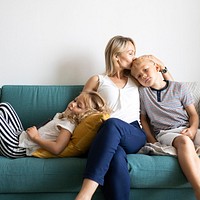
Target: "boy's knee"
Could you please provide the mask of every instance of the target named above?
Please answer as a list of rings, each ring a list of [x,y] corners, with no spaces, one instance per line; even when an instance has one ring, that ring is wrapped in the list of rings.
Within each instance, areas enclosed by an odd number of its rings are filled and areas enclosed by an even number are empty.
[[[179,135],[181,136],[176,137],[173,142],[173,146],[176,148],[177,148],[184,145],[184,146],[193,144],[192,140],[187,136],[183,135]]]

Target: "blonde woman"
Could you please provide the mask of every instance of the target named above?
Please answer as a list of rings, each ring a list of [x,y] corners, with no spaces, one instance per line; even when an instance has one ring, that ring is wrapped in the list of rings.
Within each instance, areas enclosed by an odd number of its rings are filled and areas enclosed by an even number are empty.
[[[130,70],[132,62],[135,57],[136,49],[134,41],[130,37],[116,36],[111,38],[106,47],[105,52],[105,56],[106,70],[104,75],[96,75],[90,78],[85,85],[84,91],[91,90],[99,92],[113,112],[111,114],[111,118],[106,121],[101,127],[92,145],[88,156],[86,169],[84,175],[83,185],[76,199],[77,200],[90,200],[99,185],[101,185],[104,193],[105,199],[114,200],[129,200],[130,186],[130,178],[128,170],[126,154],[135,153],[146,143],[146,136],[139,124],[139,110],[140,106],[139,99],[138,86],[130,75]],[[169,73],[159,60],[152,56],[156,63],[158,63],[165,79],[173,79]]]

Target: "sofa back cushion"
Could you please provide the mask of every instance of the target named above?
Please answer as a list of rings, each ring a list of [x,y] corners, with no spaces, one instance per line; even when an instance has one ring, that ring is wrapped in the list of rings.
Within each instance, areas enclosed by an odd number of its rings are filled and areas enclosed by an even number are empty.
[[[79,85],[58,86],[32,85],[6,85],[1,87],[1,102],[9,102],[13,106],[20,118],[25,129],[31,126],[40,124],[44,122],[53,117],[55,113],[64,111],[68,103],[74,98],[79,95],[82,90],[83,86]]]
[[[186,84],[189,90],[192,94],[194,99],[194,104],[200,118],[200,82],[186,82]],[[200,127],[200,122],[199,124],[199,129]]]

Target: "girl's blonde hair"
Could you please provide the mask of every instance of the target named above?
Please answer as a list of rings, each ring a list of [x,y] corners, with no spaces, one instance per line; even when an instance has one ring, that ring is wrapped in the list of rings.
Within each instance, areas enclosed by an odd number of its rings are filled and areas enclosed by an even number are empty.
[[[105,60],[106,70],[105,74],[109,76],[113,76],[115,73],[115,69],[113,61],[113,56],[118,54],[122,52],[125,48],[128,42],[131,42],[136,50],[135,43],[132,39],[128,37],[118,36],[114,36],[114,37],[110,39],[105,49]]]
[[[86,108],[86,112],[82,113],[78,115],[73,115],[66,112],[63,112],[62,118],[66,118],[70,120],[71,122],[79,124],[77,123],[79,123],[86,117],[92,114],[99,113],[105,113],[110,114],[111,110],[107,107],[107,105],[105,101],[100,95],[98,92],[92,91],[82,91],[81,94],[83,98],[83,103],[84,103]]]

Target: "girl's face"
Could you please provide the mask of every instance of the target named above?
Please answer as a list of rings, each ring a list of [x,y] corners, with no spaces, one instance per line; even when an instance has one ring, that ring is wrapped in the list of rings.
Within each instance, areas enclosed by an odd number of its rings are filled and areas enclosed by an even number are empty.
[[[126,69],[130,69],[131,67],[132,62],[135,57],[135,49],[134,45],[130,42],[128,42],[125,49],[117,55],[117,61],[120,67]]]
[[[81,94],[72,101],[68,104],[67,109],[68,110],[74,114],[81,114],[85,112],[86,112],[87,109],[84,102],[83,95],[82,96]]]

